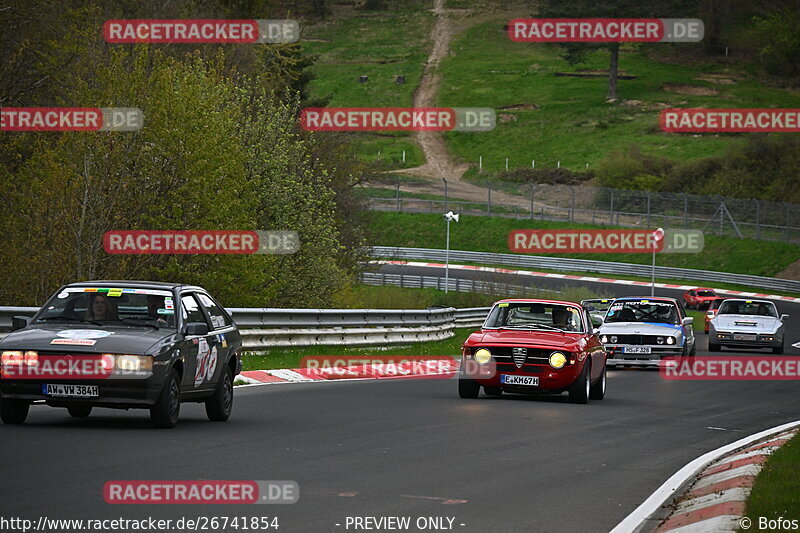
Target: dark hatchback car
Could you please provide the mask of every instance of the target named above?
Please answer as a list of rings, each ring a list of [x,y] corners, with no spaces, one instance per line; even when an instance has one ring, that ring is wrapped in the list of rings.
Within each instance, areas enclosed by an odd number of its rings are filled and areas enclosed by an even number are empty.
[[[66,407],[72,417],[87,417],[94,407],[119,408],[148,408],[155,427],[170,428],[177,424],[181,402],[204,402],[209,420],[227,421],[233,406],[233,379],[241,370],[241,335],[229,313],[201,287],[155,282],[129,281],[93,281],[70,284],[59,289],[33,317],[14,317],[14,331],[0,341],[0,414],[4,423],[19,424],[25,422],[32,401],[41,400],[54,407]]]
[[[547,393],[556,394],[568,391],[570,403],[586,403],[590,399],[604,399],[606,388],[606,354],[602,344],[593,329],[588,311],[578,303],[525,299],[508,299],[495,303],[480,331],[472,333],[464,343],[462,349],[463,358],[459,378],[459,394],[461,398],[476,398],[482,386],[486,395],[499,396],[504,392],[527,394]]]

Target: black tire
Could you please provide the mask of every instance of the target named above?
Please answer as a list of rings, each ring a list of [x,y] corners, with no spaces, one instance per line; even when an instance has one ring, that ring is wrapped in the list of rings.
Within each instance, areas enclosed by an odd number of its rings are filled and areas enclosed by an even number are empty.
[[[784,352],[784,342],[782,341],[780,346],[772,348],[772,353],[775,354],[783,354]]]
[[[502,389],[498,387],[484,387],[484,391],[486,395],[491,396],[501,396],[502,394]]]
[[[233,403],[233,384],[232,373],[230,367],[226,365],[221,375],[220,380],[215,389],[214,395],[205,402],[206,413],[210,421],[225,421],[229,418],[232,411]]]
[[[480,390],[480,385],[472,379],[459,379],[458,387],[459,397],[462,398],[477,398],[479,394]]]
[[[721,345],[717,343],[713,343],[709,338],[708,346],[708,350],[711,352],[719,352],[721,349]]]
[[[696,356],[697,348],[697,340],[695,336],[694,344],[693,342],[692,348],[689,354],[690,359],[691,358],[693,358]]]
[[[173,369],[169,373],[163,389],[155,405],[150,408],[151,421],[156,428],[161,428],[166,429],[174,427],[178,421],[180,409],[180,384],[177,370]]]
[[[601,400],[605,397],[607,374],[607,369],[604,364],[603,372],[601,376],[595,384],[591,385],[589,394],[589,398],[596,400]]]
[[[29,412],[30,402],[26,400],[3,398],[0,401],[0,419],[6,424],[23,424],[25,421]]]
[[[574,383],[570,386],[568,394],[570,403],[583,404],[587,404],[590,394],[590,363],[587,358],[581,373]]]
[[[70,416],[76,418],[85,418],[91,414],[93,406],[89,405],[76,405],[67,407]]]

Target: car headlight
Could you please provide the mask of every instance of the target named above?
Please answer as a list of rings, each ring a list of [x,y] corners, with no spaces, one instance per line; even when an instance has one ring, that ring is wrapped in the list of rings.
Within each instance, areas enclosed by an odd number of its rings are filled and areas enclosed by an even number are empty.
[[[481,365],[486,364],[491,360],[491,353],[488,349],[482,348],[476,351],[473,357],[476,362]]]
[[[152,366],[153,358],[150,356],[126,355],[115,355],[115,365],[118,370],[131,372],[148,371],[152,371]]]
[[[670,336],[666,338],[667,345],[668,344],[673,345],[677,342],[675,337],[671,336]]]
[[[662,345],[660,344],[664,344],[665,340],[664,337],[659,336],[659,337],[656,338],[657,344]]]
[[[601,343],[605,344],[608,343],[608,337],[605,335],[603,335],[600,337]]]
[[[617,343],[618,339],[618,337],[614,335],[613,334],[610,338],[611,343]]]
[[[552,368],[556,369],[560,369],[564,367],[567,362],[567,358],[565,354],[561,352],[553,352],[549,358],[549,363]]]

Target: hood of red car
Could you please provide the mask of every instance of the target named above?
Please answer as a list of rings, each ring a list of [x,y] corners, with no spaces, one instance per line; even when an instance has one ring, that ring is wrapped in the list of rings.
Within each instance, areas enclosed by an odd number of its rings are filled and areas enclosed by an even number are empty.
[[[501,344],[526,345],[532,345],[557,349],[560,349],[577,344],[582,336],[582,334],[567,333],[563,334],[556,332],[532,331],[500,330],[489,330],[480,332],[482,335],[476,335],[478,343],[497,345]]]

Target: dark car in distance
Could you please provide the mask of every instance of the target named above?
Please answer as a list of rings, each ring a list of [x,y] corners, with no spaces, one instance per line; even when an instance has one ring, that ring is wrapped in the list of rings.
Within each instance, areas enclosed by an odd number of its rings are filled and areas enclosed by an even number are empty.
[[[481,329],[471,334],[464,343],[462,349],[462,362],[459,378],[459,395],[463,398],[477,398],[482,387],[487,395],[500,396],[503,392],[529,394],[544,393],[559,394],[567,391],[571,403],[587,403],[589,399],[603,399],[606,388],[606,355],[602,343],[594,332],[588,311],[578,303],[532,299],[507,299],[495,303]]]
[[[94,407],[115,408],[148,408],[155,427],[168,428],[177,424],[181,402],[204,402],[209,420],[224,421],[230,416],[233,404],[233,379],[241,370],[241,335],[230,314],[201,287],[157,282],[135,281],[89,281],[62,286],[33,317],[14,317],[14,331],[0,341],[0,414],[4,423],[19,424],[26,420],[31,403],[40,400],[51,406],[66,408],[72,417],[88,417]]]

